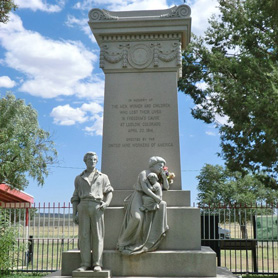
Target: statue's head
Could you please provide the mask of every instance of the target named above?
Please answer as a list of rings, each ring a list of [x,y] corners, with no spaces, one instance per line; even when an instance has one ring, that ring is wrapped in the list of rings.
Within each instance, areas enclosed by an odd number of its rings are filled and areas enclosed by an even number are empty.
[[[162,157],[156,156],[154,156],[149,159],[149,169],[153,172],[157,174],[160,174],[163,168],[166,164],[165,158],[164,160]]]
[[[87,159],[89,158],[93,158],[97,159],[95,161],[96,164],[98,160],[98,157],[96,153],[94,152],[87,152],[84,156],[83,160],[87,166],[88,166],[87,164],[89,160]]]
[[[147,177],[148,179],[151,183],[152,184],[156,183],[158,181],[158,177],[157,174],[153,173],[150,173],[150,175],[149,173]]]

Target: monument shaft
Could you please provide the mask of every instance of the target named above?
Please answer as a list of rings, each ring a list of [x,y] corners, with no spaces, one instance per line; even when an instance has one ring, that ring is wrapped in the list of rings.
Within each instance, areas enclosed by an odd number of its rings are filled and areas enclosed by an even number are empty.
[[[172,72],[170,76],[167,72],[147,73],[138,73],[118,74],[106,74],[106,80],[104,116],[103,150],[102,157],[102,169],[109,173],[111,177],[118,189],[130,189],[142,167],[146,167],[149,157],[156,154],[165,157],[167,163],[176,174],[180,173],[179,152],[178,125],[177,113],[172,112],[177,109],[176,73]],[[127,174],[125,170],[125,166],[132,165]],[[120,86],[114,85],[120,81]],[[180,181],[179,174],[176,178]]]
[[[111,12],[95,9],[91,11],[89,15],[90,19],[89,23],[100,47],[100,66],[105,74],[105,91],[102,160],[102,171],[108,175],[115,189],[120,190],[131,189],[140,170],[146,168],[149,157],[156,155],[165,158],[170,171],[175,173],[176,177],[171,189],[181,190],[180,159],[177,98],[177,82],[181,68],[181,50],[188,42],[190,35],[190,10],[188,6],[183,5],[167,10],[155,11]],[[126,171],[128,164],[133,166]]]

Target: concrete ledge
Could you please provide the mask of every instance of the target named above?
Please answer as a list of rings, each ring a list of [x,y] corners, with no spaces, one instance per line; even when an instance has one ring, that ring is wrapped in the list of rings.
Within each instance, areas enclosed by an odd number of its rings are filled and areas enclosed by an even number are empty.
[[[72,277],[79,277],[92,278],[90,277],[97,278],[110,278],[111,276],[110,270],[104,270],[97,272],[92,271],[94,270],[89,270],[87,271],[81,272],[77,271],[73,271],[72,273]]]
[[[217,270],[217,278],[233,278],[240,277],[233,274],[233,273],[226,268],[224,267],[218,267]]]
[[[216,254],[208,247],[202,247],[202,249],[197,251],[158,251],[132,256],[124,256],[116,251],[104,251],[103,258],[103,267],[112,271],[113,276],[138,276],[161,277],[216,277]],[[70,250],[62,253],[62,275],[64,276],[71,275],[72,271],[80,266],[80,252],[77,250]]]
[[[190,191],[178,190],[171,190],[167,191],[163,191],[163,200],[167,201],[167,206],[170,207],[176,207],[180,206],[184,207],[190,207]],[[115,190],[113,193],[113,198],[110,205],[112,207],[122,207],[124,202],[124,199],[134,191],[132,190]]]
[[[167,213],[169,229],[165,238],[161,243],[158,250],[200,250],[201,246],[201,241],[200,237],[201,233],[200,216],[200,212],[198,208],[182,207],[167,207]],[[124,216],[124,207],[109,207],[105,212],[105,231],[104,250],[115,250],[117,242]]]
[[[215,278],[236,278],[239,277],[235,275],[226,268],[218,267],[217,268],[217,276],[216,274]],[[73,276],[61,276],[61,271],[57,271],[57,272],[52,273],[46,276],[46,277],[57,278],[70,278]],[[145,276],[129,276],[129,278],[158,278],[158,277],[159,276],[154,277],[156,276],[151,277]],[[125,276],[113,276],[113,278],[122,278]],[[167,276],[161,276],[160,278],[165,278]],[[177,278],[183,278],[181,277],[174,277]],[[191,278],[189,275],[187,278]],[[200,278],[205,278],[203,277],[197,277]],[[169,278],[168,276],[167,278]]]

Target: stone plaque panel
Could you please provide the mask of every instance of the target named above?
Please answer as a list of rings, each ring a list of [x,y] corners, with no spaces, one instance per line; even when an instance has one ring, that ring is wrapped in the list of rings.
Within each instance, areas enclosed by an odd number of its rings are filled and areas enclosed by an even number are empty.
[[[114,188],[118,190],[127,189],[131,189],[141,171],[148,168],[148,162],[150,157],[156,155],[165,158],[170,171],[176,174],[175,182],[170,189],[181,190],[180,163],[177,101],[177,72],[162,72],[108,73],[106,73],[105,88],[104,120],[102,164],[102,171],[108,175]]]

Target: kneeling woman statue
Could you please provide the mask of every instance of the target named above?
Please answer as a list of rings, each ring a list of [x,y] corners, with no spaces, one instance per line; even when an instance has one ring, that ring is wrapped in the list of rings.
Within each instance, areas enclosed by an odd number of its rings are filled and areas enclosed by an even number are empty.
[[[123,255],[133,255],[156,250],[169,228],[167,224],[167,204],[162,199],[161,189],[165,190],[169,190],[169,185],[164,167],[166,162],[162,157],[154,156],[149,159],[149,169],[141,172],[138,176],[137,182],[134,186],[134,192],[125,199],[126,212],[118,241],[117,248]],[[151,204],[153,201],[154,205]]]

